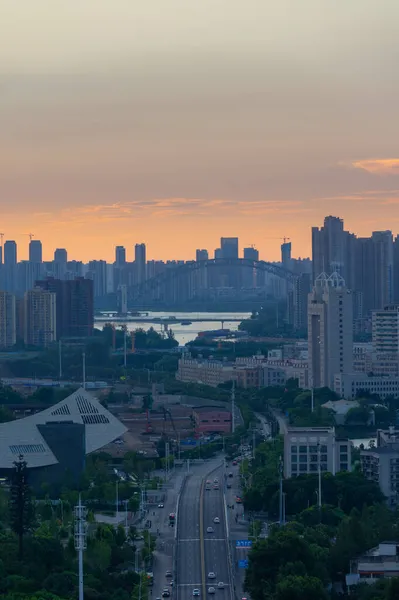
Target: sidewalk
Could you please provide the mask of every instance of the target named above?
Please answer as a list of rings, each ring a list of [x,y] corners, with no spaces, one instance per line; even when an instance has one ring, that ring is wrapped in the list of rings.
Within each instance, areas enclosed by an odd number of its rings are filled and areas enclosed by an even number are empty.
[[[156,548],[153,554],[153,563],[154,583],[151,594],[151,598],[161,597],[162,591],[164,587],[168,586],[168,580],[164,577],[167,570],[173,571],[173,566],[175,539],[175,527],[169,527],[169,513],[176,513],[178,497],[186,474],[184,470],[179,471],[175,469],[175,473],[170,478],[164,487],[165,495],[164,508],[151,507],[146,514],[146,519],[151,520],[151,533],[157,537]]]
[[[244,597],[249,600],[248,595],[244,592],[245,568],[239,568],[238,561],[247,559],[248,550],[243,548],[236,550],[236,540],[248,540],[248,523],[243,519],[244,515],[244,508],[242,504],[236,504],[235,500],[242,495],[242,490],[240,486],[239,465],[234,467],[230,461],[229,465],[226,469],[226,473],[233,472],[233,478],[227,478],[226,482],[232,485],[231,489],[226,489],[226,502],[228,506],[234,505],[234,510],[227,508],[228,519],[229,523],[229,535],[231,547],[233,563],[233,573],[235,584],[235,597],[240,600]]]

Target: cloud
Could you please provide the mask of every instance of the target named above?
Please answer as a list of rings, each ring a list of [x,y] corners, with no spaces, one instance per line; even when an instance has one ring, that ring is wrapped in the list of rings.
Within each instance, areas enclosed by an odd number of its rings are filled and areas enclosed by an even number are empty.
[[[399,158],[391,158],[387,159],[372,159],[355,161],[351,163],[352,167],[366,171],[369,173],[379,175],[399,175]]]

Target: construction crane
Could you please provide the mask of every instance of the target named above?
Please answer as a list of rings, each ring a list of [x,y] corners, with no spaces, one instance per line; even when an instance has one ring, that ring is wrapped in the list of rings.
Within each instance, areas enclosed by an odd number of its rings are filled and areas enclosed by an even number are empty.
[[[283,240],[284,243],[286,243],[286,241],[290,241],[292,239],[288,237],[269,237],[271,238],[266,238],[264,239],[273,240]]]
[[[4,238],[5,233],[0,233],[0,236],[1,246],[3,246]]]
[[[172,425],[174,433],[176,434],[176,440],[178,436],[174,421],[170,410],[162,406],[161,409],[163,411],[164,419],[164,424],[163,433],[166,437],[165,428],[168,416]]]

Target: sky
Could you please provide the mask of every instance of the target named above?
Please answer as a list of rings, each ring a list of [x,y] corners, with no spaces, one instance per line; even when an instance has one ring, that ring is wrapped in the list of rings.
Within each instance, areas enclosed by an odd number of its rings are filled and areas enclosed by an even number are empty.
[[[398,0],[91,0],[0,0],[0,227],[5,239],[17,240],[20,260],[26,258],[30,232],[43,242],[44,258],[50,260],[55,247],[67,247],[70,260],[113,259],[115,245],[126,245],[129,260],[133,260],[133,244],[145,242],[149,259],[193,259],[196,248],[208,248],[212,256],[221,236],[239,236],[241,248],[255,244],[264,260],[279,260],[281,237],[291,238],[294,257],[311,255],[310,226],[321,226],[326,214],[344,218],[346,229],[365,237],[375,230],[399,231],[399,122],[398,115],[399,4]]]

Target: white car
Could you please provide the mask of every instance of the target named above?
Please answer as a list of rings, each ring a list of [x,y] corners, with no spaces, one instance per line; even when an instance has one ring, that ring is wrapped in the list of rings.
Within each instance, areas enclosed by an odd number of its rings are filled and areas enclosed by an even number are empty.
[[[216,591],[214,587],[209,587],[208,589],[208,593],[211,594],[215,594],[215,590]]]
[[[208,527],[207,529],[207,533],[214,533],[214,528],[212,527]]]
[[[208,579],[215,579],[216,577],[215,573],[213,572],[209,572],[208,575]]]
[[[193,590],[193,594],[192,592],[193,597],[199,597],[200,595],[200,590],[196,588],[194,589]]]
[[[164,508],[164,504],[163,503],[159,503],[161,504],[158,504],[158,508]]]
[[[217,524],[221,523],[220,522],[220,518],[219,517],[215,517],[214,519],[214,523]]]
[[[218,587],[219,589],[223,589],[225,586],[224,582],[218,582],[217,588]]]

